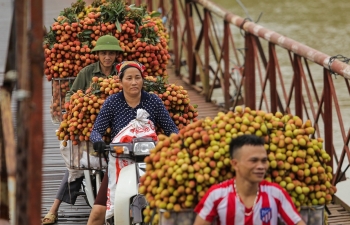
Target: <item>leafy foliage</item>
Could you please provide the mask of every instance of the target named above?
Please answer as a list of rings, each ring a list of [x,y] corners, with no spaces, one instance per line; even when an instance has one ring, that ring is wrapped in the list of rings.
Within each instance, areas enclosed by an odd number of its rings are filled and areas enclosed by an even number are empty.
[[[52,27],[50,27],[50,31],[46,34],[44,38],[44,42],[42,43],[47,44],[48,44],[50,49],[51,49],[56,41],[56,35],[54,31],[53,32]]]
[[[83,12],[85,5],[85,1],[81,0],[76,1],[78,2],[72,3],[72,4],[70,8],[66,8],[62,11],[61,11],[60,15],[65,17],[67,18],[59,22],[62,24],[65,22],[74,22],[78,21],[77,14],[80,14],[78,13]]]
[[[157,80],[155,82],[147,79],[144,82],[144,87],[145,91],[149,92],[153,92],[164,93],[166,91],[165,84],[167,83],[167,79],[161,77],[157,77]]]
[[[124,21],[125,15],[125,3],[122,1],[113,1],[106,5],[102,5],[101,8],[101,12],[102,22],[106,23],[107,22],[113,22],[120,21]]]

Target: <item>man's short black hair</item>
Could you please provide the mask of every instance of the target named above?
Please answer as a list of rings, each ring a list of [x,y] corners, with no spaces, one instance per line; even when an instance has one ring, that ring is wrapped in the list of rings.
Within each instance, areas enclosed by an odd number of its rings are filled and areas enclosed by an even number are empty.
[[[261,138],[255,135],[241,135],[243,136],[238,136],[238,137],[231,140],[230,147],[230,156],[232,160],[235,156],[236,151],[245,145],[260,146],[264,146],[264,140]]]

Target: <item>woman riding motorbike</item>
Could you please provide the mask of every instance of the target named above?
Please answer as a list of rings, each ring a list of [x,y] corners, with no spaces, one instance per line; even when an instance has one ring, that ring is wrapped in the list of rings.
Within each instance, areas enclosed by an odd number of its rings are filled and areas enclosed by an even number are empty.
[[[110,35],[101,36],[97,41],[96,45],[91,51],[96,53],[98,57],[98,62],[89,65],[85,67],[80,71],[71,88],[67,93],[65,99],[68,103],[71,95],[78,90],[86,90],[90,85],[93,76],[100,77],[106,77],[112,75],[116,75],[115,62],[119,52],[123,51],[120,46],[118,39]],[[79,191],[82,183],[83,177],[78,178],[74,181],[69,183],[68,181],[69,173],[67,169],[62,180],[55,199],[54,202],[46,216],[42,219],[42,224],[54,224],[57,220],[58,210],[61,203],[64,202],[74,205]]]
[[[132,120],[136,118],[136,113],[138,109],[144,109],[150,114],[149,118],[153,123],[155,125],[159,125],[168,136],[172,133],[178,133],[178,130],[161,100],[157,95],[151,94],[143,90],[143,74],[145,68],[142,64],[132,61],[126,61],[117,65],[118,74],[123,88],[122,92],[112,95],[105,101],[95,122],[91,134],[90,139],[94,144],[94,149],[101,152],[105,150],[106,144],[103,142],[102,137],[108,127],[111,127],[111,136],[114,137]],[[103,225],[105,218],[107,197],[108,177],[104,176],[101,186],[90,215],[88,225]]]

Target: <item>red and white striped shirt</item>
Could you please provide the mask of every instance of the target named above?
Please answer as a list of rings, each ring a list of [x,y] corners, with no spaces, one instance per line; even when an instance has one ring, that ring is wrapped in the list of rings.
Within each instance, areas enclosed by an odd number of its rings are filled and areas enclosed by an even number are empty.
[[[253,213],[248,216],[244,214],[252,210],[246,208],[234,190],[234,180],[231,179],[211,187],[196,207],[195,210],[202,219],[211,222],[217,217],[218,225],[276,225],[279,217],[283,219],[287,225],[294,225],[301,220],[300,216],[287,192],[278,185],[264,180],[259,185],[259,192],[256,204],[253,209]]]

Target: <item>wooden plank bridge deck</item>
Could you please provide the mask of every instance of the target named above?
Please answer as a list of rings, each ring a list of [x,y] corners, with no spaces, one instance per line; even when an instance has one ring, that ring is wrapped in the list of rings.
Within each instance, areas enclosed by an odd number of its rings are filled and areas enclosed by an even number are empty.
[[[44,119],[43,123],[44,135],[44,144],[43,167],[42,202],[42,217],[45,216],[54,200],[59,186],[65,171],[65,165],[59,149],[59,142],[55,134],[55,131],[58,127],[58,125],[54,125],[51,120],[50,113],[51,89],[51,84],[44,77]],[[74,206],[64,203],[62,203],[58,213],[59,217],[58,224],[86,224],[90,211],[90,207],[86,204],[84,199],[79,196],[75,205]]]
[[[43,177],[42,202],[42,216],[44,216],[48,211],[55,198],[56,193],[65,170],[65,166],[59,150],[59,143],[55,135],[55,131],[58,126],[52,124],[49,113],[49,109],[51,98],[51,84],[43,78],[44,86],[44,134]],[[59,215],[58,224],[86,224],[90,212],[90,208],[82,197],[78,197],[76,205],[72,206],[64,203],[61,206],[58,213]],[[9,30],[11,19],[12,6],[11,1],[5,0],[0,0],[0,12],[1,16],[0,31],[3,34],[0,38],[0,62],[2,62],[0,66],[0,81],[3,74],[7,48]],[[220,109],[213,104],[205,102],[204,97],[181,80],[170,74],[169,81],[185,87],[189,92],[191,103],[198,104],[199,117],[214,117]],[[56,1],[44,0],[44,22],[46,27],[49,27],[62,9],[69,6],[74,1],[70,0],[64,0]],[[338,204],[328,206],[332,214],[329,217],[329,225],[350,224],[350,213]],[[169,73],[172,73],[171,67]]]
[[[333,204],[327,206],[331,214],[328,217],[328,225],[350,225],[350,212],[345,210],[343,207],[337,204]]]

